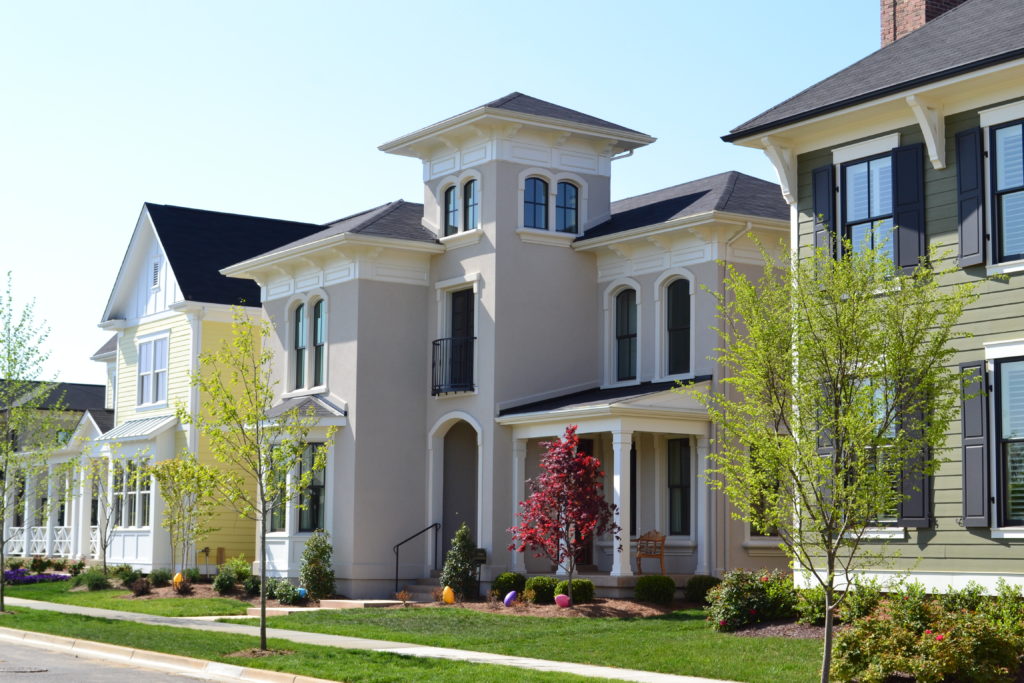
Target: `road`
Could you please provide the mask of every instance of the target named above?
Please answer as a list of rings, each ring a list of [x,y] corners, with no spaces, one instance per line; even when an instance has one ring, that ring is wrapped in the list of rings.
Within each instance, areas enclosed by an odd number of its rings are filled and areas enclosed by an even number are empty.
[[[0,681],[15,683],[23,681],[27,683],[127,683],[179,683],[190,680],[197,680],[196,676],[191,674],[172,674],[103,660],[81,657],[26,645],[4,642],[0,647]],[[224,680],[219,679],[197,679],[203,680]]]

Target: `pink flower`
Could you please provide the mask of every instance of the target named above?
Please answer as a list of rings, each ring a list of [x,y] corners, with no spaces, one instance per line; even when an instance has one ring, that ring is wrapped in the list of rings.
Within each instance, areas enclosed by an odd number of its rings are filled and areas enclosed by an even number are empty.
[[[721,626],[725,626],[727,623],[727,621],[723,619],[719,621],[719,625]]]
[[[935,640],[940,642],[944,639],[944,635],[943,634],[939,634],[935,636]]]
[[[760,581],[763,582],[767,582],[770,580],[768,576],[765,575],[765,576],[760,577]]]
[[[931,634],[933,631],[931,629],[927,629],[923,632],[926,634]]]

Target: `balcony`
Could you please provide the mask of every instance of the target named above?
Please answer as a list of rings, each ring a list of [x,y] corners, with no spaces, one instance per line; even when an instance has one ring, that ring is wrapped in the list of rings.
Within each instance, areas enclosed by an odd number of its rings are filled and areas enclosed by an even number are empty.
[[[475,390],[473,379],[474,337],[452,337],[434,340],[432,356],[432,396],[443,394],[461,392],[471,392]]]

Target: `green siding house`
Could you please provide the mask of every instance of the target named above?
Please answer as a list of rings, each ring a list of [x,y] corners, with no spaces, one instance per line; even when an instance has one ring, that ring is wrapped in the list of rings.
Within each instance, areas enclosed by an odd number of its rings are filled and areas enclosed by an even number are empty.
[[[959,344],[957,363],[982,372],[986,393],[965,391],[960,420],[949,425],[945,460],[935,476],[913,488],[895,525],[880,527],[872,537],[887,540],[894,556],[890,567],[876,573],[883,578],[905,570],[935,592],[973,580],[991,588],[1001,578],[1024,585],[1024,4],[1017,0],[903,0],[882,0],[882,48],[732,130],[724,140],[765,151],[776,168],[791,215],[791,242],[794,249],[832,244],[830,235],[887,246],[898,267],[913,267],[929,245],[936,247],[942,259],[956,259],[955,282],[978,281],[980,296],[960,322],[975,335]]]

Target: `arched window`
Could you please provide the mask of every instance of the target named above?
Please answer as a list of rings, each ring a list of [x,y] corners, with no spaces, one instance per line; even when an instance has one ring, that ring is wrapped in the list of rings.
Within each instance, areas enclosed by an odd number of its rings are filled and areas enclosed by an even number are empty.
[[[478,183],[475,179],[467,181],[463,187],[464,222],[465,221],[463,229],[467,231],[475,229],[479,227],[479,202],[477,190]]]
[[[616,296],[615,303],[616,366],[616,380],[621,381],[636,379],[637,349],[637,323],[636,294],[634,290],[628,289],[621,292]]]
[[[690,368],[690,284],[688,280],[680,278],[674,281],[667,287],[667,375],[688,373]]]
[[[314,304],[312,325],[313,335],[313,386],[322,386],[325,381],[325,369],[324,365],[325,351],[325,334],[324,301],[321,299]]]
[[[294,349],[295,371],[294,377],[295,383],[294,389],[302,389],[305,385],[305,370],[307,339],[305,317],[305,305],[301,304],[295,308],[294,329]]]
[[[548,230],[547,206],[548,186],[546,181],[535,177],[526,178],[525,186],[524,209],[524,227]]]
[[[578,233],[578,188],[574,184],[567,182],[559,182],[557,186],[556,207],[556,230],[560,232],[573,233]]]
[[[444,194],[444,208],[445,212],[444,229],[444,236],[455,234],[458,230],[458,206],[455,185],[447,189]]]

